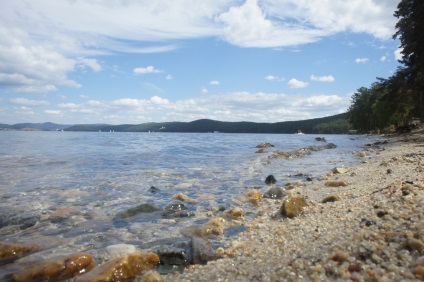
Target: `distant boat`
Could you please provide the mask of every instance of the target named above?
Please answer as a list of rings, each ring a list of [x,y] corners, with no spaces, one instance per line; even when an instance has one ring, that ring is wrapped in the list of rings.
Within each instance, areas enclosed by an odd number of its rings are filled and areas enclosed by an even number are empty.
[[[298,130],[296,134],[305,134],[300,130]]]

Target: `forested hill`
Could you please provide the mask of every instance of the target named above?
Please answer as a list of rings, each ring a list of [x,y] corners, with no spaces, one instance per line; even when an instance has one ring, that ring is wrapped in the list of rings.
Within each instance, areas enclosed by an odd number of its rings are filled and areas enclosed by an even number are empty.
[[[336,134],[343,133],[348,133],[349,127],[346,114],[333,115],[335,116],[298,121],[292,121],[273,123],[237,122],[226,122],[204,119],[188,122],[176,122],[150,123],[135,125],[126,124],[124,125],[76,125],[65,129],[65,131],[104,131],[127,132],[204,132],[239,133],[295,133],[299,130],[305,133]]]

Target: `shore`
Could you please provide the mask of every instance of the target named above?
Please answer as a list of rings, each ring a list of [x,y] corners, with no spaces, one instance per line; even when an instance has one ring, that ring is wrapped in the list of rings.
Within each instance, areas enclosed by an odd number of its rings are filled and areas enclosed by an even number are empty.
[[[191,266],[182,273],[173,273],[163,277],[165,281],[411,281],[424,281],[424,134],[422,130],[411,134],[388,138],[388,143],[366,148],[357,156],[363,160],[362,164],[356,167],[349,167],[342,173],[333,173],[323,172],[322,178],[288,191],[290,197],[303,198],[308,202],[301,214],[290,219],[280,215],[280,209],[285,199],[279,200],[263,199],[257,206],[255,219],[243,223],[246,227],[246,231],[234,237],[228,245],[218,251],[223,258],[211,261],[204,265]],[[343,186],[331,187],[331,183],[338,183]]]

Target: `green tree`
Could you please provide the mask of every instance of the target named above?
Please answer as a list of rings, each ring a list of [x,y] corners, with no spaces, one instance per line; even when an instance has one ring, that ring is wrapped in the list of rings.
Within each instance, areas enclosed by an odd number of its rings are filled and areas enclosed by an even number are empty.
[[[405,66],[399,69],[393,77],[389,79],[391,86],[390,91],[394,91],[401,92],[413,105],[411,113],[418,114],[423,121],[424,117],[424,30],[424,0],[402,0],[395,11],[394,16],[399,19],[396,25],[396,32],[392,38],[400,40],[403,58],[400,62]]]

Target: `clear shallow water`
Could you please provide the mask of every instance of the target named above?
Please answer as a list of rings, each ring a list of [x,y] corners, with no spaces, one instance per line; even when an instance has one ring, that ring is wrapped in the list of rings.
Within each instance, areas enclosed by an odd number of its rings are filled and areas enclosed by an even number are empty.
[[[352,151],[361,149],[364,144],[374,142],[366,137],[341,135],[325,135],[326,140],[337,145],[336,149],[314,152],[309,156],[292,160],[276,159],[265,165],[267,154],[256,154],[255,146],[262,142],[268,142],[276,145],[268,151],[278,150],[287,152],[313,145],[324,145],[315,140],[315,135],[217,134],[161,133],[106,133],[2,131],[0,135],[0,212],[4,214],[34,216],[38,219],[36,225],[21,232],[12,232],[0,227],[0,240],[48,245],[49,251],[79,251],[88,249],[96,253],[106,246],[121,243],[135,244],[146,243],[163,238],[181,237],[180,231],[184,227],[204,222],[211,211],[237,206],[235,199],[250,187],[260,187],[262,194],[267,191],[263,180],[272,173],[282,187],[286,181],[305,179],[291,176],[300,173],[305,175],[320,176],[336,166],[351,166],[360,160],[352,155]],[[132,207],[148,202],[162,209],[173,202],[172,195],[184,193],[198,202],[185,204],[196,216],[173,219],[162,218],[160,212],[134,217],[121,222],[115,220],[116,215]],[[56,209],[66,209],[69,215],[65,218],[53,220],[50,216]],[[151,193],[150,186],[158,187],[159,193]]]

